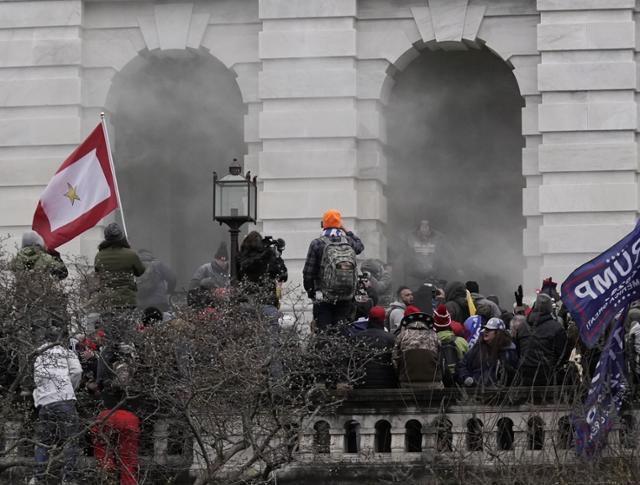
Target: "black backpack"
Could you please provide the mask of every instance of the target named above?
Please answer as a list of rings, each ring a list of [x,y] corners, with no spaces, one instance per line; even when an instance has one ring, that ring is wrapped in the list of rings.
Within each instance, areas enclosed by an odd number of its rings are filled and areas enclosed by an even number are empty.
[[[455,382],[455,377],[457,366],[461,360],[456,343],[456,337],[455,335],[441,342],[440,351],[440,363],[442,371],[443,382],[446,387],[452,387]]]

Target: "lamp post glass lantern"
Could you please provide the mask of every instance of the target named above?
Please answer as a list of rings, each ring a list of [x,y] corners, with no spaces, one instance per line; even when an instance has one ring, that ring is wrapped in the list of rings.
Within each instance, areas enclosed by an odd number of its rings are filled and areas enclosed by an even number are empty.
[[[249,171],[245,176],[241,176],[242,169],[235,158],[232,165],[228,168],[230,173],[219,179],[216,172],[213,172],[213,219],[221,224],[223,223],[229,226],[231,243],[230,254],[230,271],[232,280],[237,280],[237,269],[238,237],[241,225],[248,222],[256,223],[257,205],[257,186],[256,177],[251,178]]]

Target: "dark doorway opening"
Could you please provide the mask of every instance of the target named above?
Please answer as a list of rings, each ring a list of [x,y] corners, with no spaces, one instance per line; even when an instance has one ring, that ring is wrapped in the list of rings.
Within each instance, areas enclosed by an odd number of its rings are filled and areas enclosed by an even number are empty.
[[[131,244],[136,249],[148,249],[177,273],[179,287],[185,286],[197,267],[211,260],[220,241],[229,239],[227,231],[212,221],[212,170],[224,176],[234,157],[241,160],[246,151],[243,129],[243,116],[245,109],[234,75],[220,62],[206,53],[195,51],[166,51],[137,57],[115,77],[109,105],[113,112],[114,140],[114,156]]]
[[[480,50],[458,51],[424,51],[404,71],[397,73],[387,110],[388,144],[388,228],[389,258],[392,263],[397,285],[406,281],[405,255],[409,249],[406,241],[422,220],[429,220],[433,229],[440,232],[451,246],[454,255],[453,268],[438,276],[445,280],[477,280],[483,294],[497,293],[507,306],[511,301],[514,287],[521,282],[524,265],[522,246],[522,233],[525,223],[522,211],[522,158],[521,109],[524,103],[510,66],[486,48]]]

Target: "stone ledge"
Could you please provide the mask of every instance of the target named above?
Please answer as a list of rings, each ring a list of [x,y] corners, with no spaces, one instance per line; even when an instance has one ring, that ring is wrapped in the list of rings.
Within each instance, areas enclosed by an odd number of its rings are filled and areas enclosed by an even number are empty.
[[[552,0],[537,0],[537,7],[538,11],[551,11],[555,10],[559,11],[568,10],[611,9],[620,9],[635,8],[635,0]]]
[[[348,17],[355,16],[357,11],[356,0],[260,0],[259,5],[260,19],[300,18],[319,17]]]

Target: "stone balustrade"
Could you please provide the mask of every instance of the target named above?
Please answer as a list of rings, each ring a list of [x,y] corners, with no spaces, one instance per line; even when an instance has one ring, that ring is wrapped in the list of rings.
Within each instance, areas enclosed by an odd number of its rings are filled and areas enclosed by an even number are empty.
[[[577,463],[571,415],[579,401],[576,388],[512,388],[504,391],[428,390],[397,389],[334,391],[335,396],[344,401],[333,414],[316,416],[301,429],[293,463],[280,473],[285,483],[294,483],[310,473],[328,473],[361,467],[418,466],[452,466],[463,461],[465,465],[486,467],[513,466],[523,463],[541,465]],[[166,466],[194,474],[203,465],[191,440],[172,429],[172,422],[167,420],[154,423],[152,445],[140,450],[142,467]],[[609,436],[604,456],[633,452],[640,444],[637,428],[640,410],[634,406],[617,419]],[[30,446],[14,446],[20,438],[28,436],[20,422],[10,421],[1,428],[0,447],[5,450],[13,449],[0,462],[29,459],[33,454]],[[83,457],[83,466],[94,467],[92,457]]]

